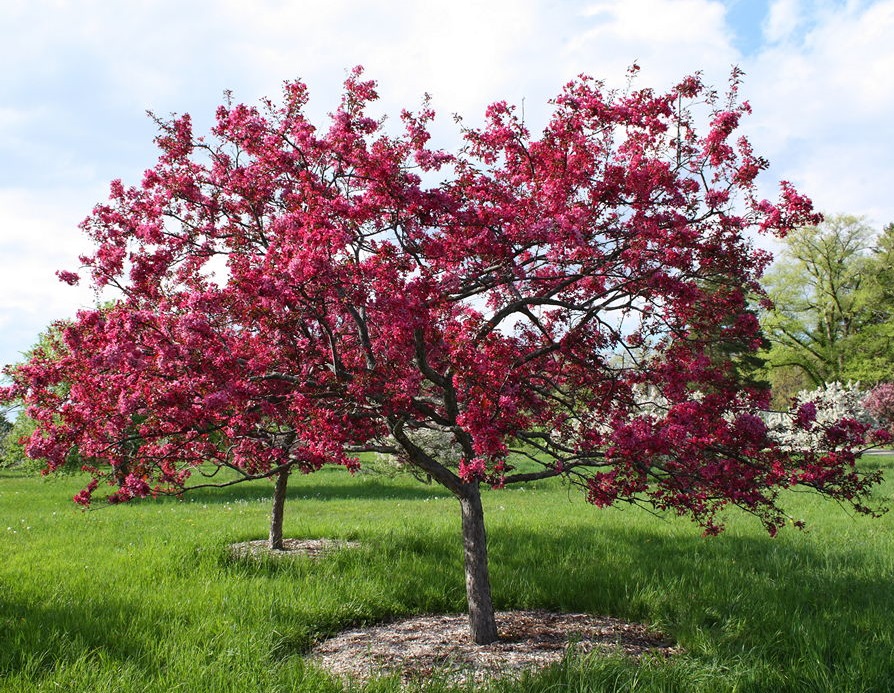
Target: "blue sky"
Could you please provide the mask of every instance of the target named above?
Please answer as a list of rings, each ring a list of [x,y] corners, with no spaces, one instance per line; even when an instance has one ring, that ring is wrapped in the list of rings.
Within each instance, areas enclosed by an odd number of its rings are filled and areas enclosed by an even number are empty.
[[[771,160],[764,193],[771,196],[779,179],[790,179],[825,211],[864,215],[877,227],[894,220],[891,166],[894,144],[894,0],[336,0],[75,0],[0,0],[0,151],[0,364],[16,361],[47,324],[95,301],[89,290],[62,285],[53,276],[56,269],[77,269],[77,255],[89,250],[76,227],[96,203],[105,199],[111,178],[135,183],[154,160],[154,127],[144,112],[190,112],[202,129],[227,88],[245,103],[276,95],[283,80],[301,77],[311,87],[311,111],[319,121],[335,105],[346,69],[361,63],[380,84],[381,112],[395,114],[430,92],[440,116],[437,140],[448,147],[457,138],[450,114],[459,113],[473,124],[491,100],[525,102],[526,118],[535,125],[546,117],[546,102],[569,79],[582,71],[618,84],[632,61],[642,65],[639,84],[664,88],[697,69],[721,87],[734,63],[746,70],[744,93],[755,109],[746,126],[757,151]]]

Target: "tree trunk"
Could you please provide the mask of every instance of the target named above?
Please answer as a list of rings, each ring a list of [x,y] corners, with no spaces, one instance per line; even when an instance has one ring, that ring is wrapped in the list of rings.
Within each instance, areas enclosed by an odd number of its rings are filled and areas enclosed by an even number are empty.
[[[403,423],[396,419],[391,426],[392,434],[408,454],[413,464],[455,494],[460,501],[462,518],[462,528],[467,598],[471,639],[478,644],[488,644],[496,641],[498,636],[489,580],[486,538],[483,510],[478,482],[465,483],[451,471],[438,462],[412,441],[403,430]],[[435,383],[441,378],[435,373],[425,373]]]
[[[485,526],[479,486],[477,482],[462,485],[459,495],[462,517],[462,527],[466,584],[470,628],[472,640],[478,644],[490,644],[498,639],[496,622],[491,594],[489,577]]]
[[[273,498],[271,520],[269,535],[269,548],[272,550],[283,550],[283,524],[284,510],[288,480],[290,471],[290,467],[287,466],[280,470],[276,477]]]

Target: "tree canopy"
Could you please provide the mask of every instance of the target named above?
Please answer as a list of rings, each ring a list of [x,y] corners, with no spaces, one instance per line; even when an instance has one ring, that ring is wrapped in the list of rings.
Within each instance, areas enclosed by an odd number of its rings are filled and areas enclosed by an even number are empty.
[[[772,345],[768,353],[768,362],[775,387],[783,399],[800,388],[838,381],[859,380],[873,384],[889,378],[894,366],[894,298],[891,287],[894,238],[890,226],[879,236],[862,218],[846,215],[833,215],[818,224],[793,229],[785,238],[783,251],[764,280],[773,308],[764,315],[763,324]]]
[[[14,381],[4,397],[22,397],[38,426],[27,452],[56,466],[75,448],[98,476],[77,500],[88,502],[107,469],[127,465],[127,477],[110,496],[115,501],[187,487],[197,465],[233,466],[259,476],[293,465],[308,473],[329,462],[355,469],[359,450],[394,453],[452,491],[460,502],[472,639],[482,643],[496,639],[479,484],[501,486],[561,475],[581,487],[592,504],[643,503],[691,515],[711,534],[722,528],[717,513],[730,503],[756,514],[772,533],[787,520],[777,503],[779,487],[803,484],[859,508],[869,482],[851,466],[866,429],[855,423],[833,427],[814,450],[792,450],[774,442],[757,412],[768,404],[767,390],[744,382],[729,355],[753,353],[763,344],[759,324],[747,302],[769,257],[751,246],[747,231],[777,234],[817,221],[809,201],[784,182],[776,204],[755,197],[755,179],[767,165],[735,131],[749,107],[739,101],[737,72],[725,99],[692,76],[665,94],[646,89],[613,91],[587,76],[568,83],[553,103],[553,115],[538,138],[503,101],[489,106],[484,127],[463,129],[463,146],[453,154],[428,148],[431,109],[402,113],[403,133],[390,133],[366,112],[377,90],[357,69],[347,78],[343,99],[326,130],[319,131],[303,114],[308,94],[302,82],[286,83],[281,104],[221,105],[209,137],[195,136],[189,115],[158,121],[160,158],[136,187],[113,181],[109,202],[97,206],[81,228],[97,249],[81,259],[94,287],[116,286],[122,298],[108,309],[82,311],[51,346],[8,373]],[[795,414],[800,425],[810,426],[814,418],[806,409]],[[61,272],[63,281],[78,282],[77,273]]]
[[[866,265],[865,277],[857,298],[857,305],[859,312],[859,328],[851,341],[851,350],[845,374],[849,378],[873,385],[894,379],[894,224],[888,224],[874,240]]]

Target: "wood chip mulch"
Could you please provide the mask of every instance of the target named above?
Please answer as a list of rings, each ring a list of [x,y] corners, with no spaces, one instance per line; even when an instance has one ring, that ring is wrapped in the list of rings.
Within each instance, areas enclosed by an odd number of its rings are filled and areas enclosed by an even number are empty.
[[[666,638],[642,625],[616,619],[583,614],[561,614],[542,611],[512,611],[497,613],[499,640],[487,646],[475,645],[469,639],[468,618],[464,615],[438,615],[422,616],[386,624],[346,631],[317,645],[310,654],[311,661],[342,679],[364,683],[373,678],[399,672],[402,682],[424,682],[433,678],[453,684],[481,683],[489,679],[519,676],[523,671],[543,668],[560,661],[570,645],[578,653],[600,652],[618,653],[636,658],[649,654],[666,657],[681,651]]]
[[[348,548],[355,548],[360,545],[356,542],[328,539],[300,539],[288,538],[283,540],[283,550],[273,550],[269,548],[269,543],[266,539],[248,541],[231,544],[229,548],[231,555],[236,558],[289,557],[306,556],[312,558],[316,558],[328,552]]]

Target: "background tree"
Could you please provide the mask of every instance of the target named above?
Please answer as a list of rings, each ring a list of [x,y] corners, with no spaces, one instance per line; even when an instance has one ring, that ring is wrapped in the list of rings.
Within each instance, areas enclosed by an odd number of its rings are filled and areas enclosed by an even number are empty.
[[[888,224],[874,241],[869,255],[865,261],[865,274],[856,300],[859,317],[858,329],[851,340],[846,361],[845,374],[847,378],[857,380],[869,385],[873,385],[887,381],[894,377],[894,224]]]
[[[24,460],[23,452],[20,447],[18,457],[14,453],[11,434],[14,424],[8,417],[8,411],[4,409],[0,409],[0,467],[12,467]]]
[[[271,549],[283,549],[283,526],[288,477],[294,469],[310,470],[303,453],[296,450],[291,458],[260,466],[231,461],[236,436],[243,437],[243,444],[266,446],[279,450],[294,444],[294,434],[271,418],[257,415],[234,435],[233,419],[228,432],[204,415],[198,373],[210,365],[202,361],[210,352],[187,348],[175,335],[152,331],[129,335],[125,330],[145,331],[147,324],[133,322],[134,315],[128,313],[126,325],[121,323],[122,305],[112,301],[95,310],[81,312],[79,321],[55,323],[41,338],[22,363],[7,369],[17,378],[34,376],[35,372],[52,379],[25,397],[11,434],[6,438],[7,456],[18,458],[23,454],[49,464],[50,469],[79,469],[86,463],[96,480],[75,499],[86,505],[103,477],[115,488],[106,498],[114,504],[147,494],[147,466],[155,468],[157,482],[152,494],[180,494],[191,474],[197,479],[188,488],[221,488],[266,477],[274,481],[268,543]],[[158,401],[142,397],[153,389],[175,399],[164,414],[170,416],[188,407],[198,419],[191,434],[179,429],[170,421],[161,421],[135,402]],[[154,370],[143,363],[124,379],[121,349],[135,349],[138,343],[145,349],[154,349],[163,362]],[[206,388],[226,389],[227,371],[211,369],[202,382]],[[55,440],[57,447],[50,451],[43,447],[49,441],[48,431],[68,430],[68,434]],[[72,404],[89,396],[91,411],[75,414]],[[202,439],[200,449],[190,445],[190,434]],[[180,449],[191,452],[193,458],[178,458]],[[175,378],[186,388],[185,392],[170,385]],[[249,410],[255,405],[243,401],[242,406]],[[152,414],[163,413],[160,405]]]
[[[784,240],[784,250],[763,281],[774,307],[764,314],[762,323],[772,345],[766,356],[777,404],[781,405],[799,390],[837,381],[857,380],[871,385],[888,379],[894,368],[894,230],[890,224],[878,236],[862,218],[846,215],[834,215],[818,225],[795,229]]]
[[[772,345],[767,358],[771,379],[778,396],[785,398],[801,389],[818,386],[824,383],[846,380],[853,341],[861,326],[864,303],[860,296],[867,274],[867,263],[873,232],[863,219],[851,216],[838,215],[826,219],[820,224],[793,229],[783,240],[784,248],[779,258],[765,277],[764,284],[774,307],[764,315],[763,326]]]
[[[21,441],[28,438],[33,432],[34,424],[21,410],[15,415],[16,407],[10,407],[10,412],[16,417],[11,420],[4,414],[0,420],[0,468],[14,469],[28,466],[31,461],[25,456],[24,447]]]
[[[722,528],[718,513],[731,503],[755,514],[772,533],[787,520],[778,503],[778,488],[802,484],[857,507],[874,477],[861,477],[851,463],[867,429],[854,422],[817,432],[818,449],[795,450],[775,444],[755,409],[767,406],[767,391],[744,383],[727,353],[755,352],[762,344],[759,325],[747,302],[768,259],[749,244],[746,230],[778,233],[814,221],[809,202],[784,183],[779,204],[755,198],[755,178],[766,165],[735,132],[748,107],[737,102],[737,73],[725,101],[692,76],[664,95],[647,89],[613,92],[586,76],[565,86],[542,135],[535,139],[505,102],[490,106],[483,128],[463,130],[464,146],[455,155],[428,149],[430,110],[403,114],[404,133],[392,135],[365,111],[377,92],[355,69],[346,82],[343,101],[322,133],[305,118],[306,89],[300,82],[286,84],[282,104],[220,106],[210,138],[196,137],[188,115],[160,122],[160,159],[135,188],[113,182],[110,203],[97,206],[82,227],[97,249],[83,260],[95,287],[116,286],[124,297],[108,311],[84,311],[62,332],[63,358],[50,360],[40,353],[9,373],[14,383],[2,396],[23,398],[38,426],[27,451],[57,466],[73,446],[102,473],[102,463],[130,464],[126,483],[110,496],[114,501],[185,487],[194,468],[210,464],[267,476],[292,465],[309,472],[328,461],[353,466],[356,451],[374,449],[398,455],[453,492],[460,506],[471,637],[480,644],[498,638],[489,578],[481,483],[500,486],[559,476],[583,488],[589,501],[601,507],[625,500],[692,515],[710,534]],[[86,502],[99,483],[95,478],[79,499]],[[63,397],[54,387],[60,382],[72,383]],[[693,123],[710,123],[701,137]]]

